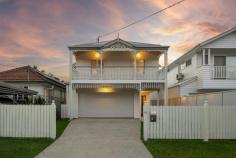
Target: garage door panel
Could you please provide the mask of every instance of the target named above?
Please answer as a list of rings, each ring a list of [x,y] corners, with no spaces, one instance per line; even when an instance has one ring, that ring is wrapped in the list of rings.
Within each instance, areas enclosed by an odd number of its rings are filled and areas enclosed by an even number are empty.
[[[87,92],[82,92],[80,93],[79,94],[79,113],[80,117],[133,117],[133,93],[131,92],[108,93]]]

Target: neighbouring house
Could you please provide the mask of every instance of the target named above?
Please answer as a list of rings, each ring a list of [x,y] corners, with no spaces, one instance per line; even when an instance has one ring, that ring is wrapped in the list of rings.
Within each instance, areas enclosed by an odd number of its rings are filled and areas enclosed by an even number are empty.
[[[183,55],[168,66],[168,80],[169,100],[171,100],[183,96],[187,96],[191,94],[202,93],[213,92],[236,89],[236,27],[231,29],[210,39],[199,44]]]
[[[70,117],[72,118],[85,117],[102,117],[135,118],[141,118],[142,114],[142,108],[144,101],[151,101],[153,105],[160,105],[167,104],[167,86],[166,82],[167,78],[167,56],[168,46],[164,46],[156,44],[143,43],[128,41],[119,38],[109,41],[69,46],[70,54],[70,61],[69,68],[70,76],[69,93]],[[164,56],[164,66],[161,66],[159,62],[161,54]]]
[[[0,104],[12,104],[23,103],[27,103],[29,98],[31,98],[35,95],[37,95],[37,92],[35,91],[23,88],[20,88],[8,83],[0,81]]]
[[[26,66],[22,66],[24,67],[20,67],[1,72],[0,73],[0,81],[3,81],[11,84],[15,86],[15,87],[22,88],[35,91],[39,93],[37,95],[34,99],[40,98],[44,98],[46,102],[46,104],[51,104],[52,100],[55,100],[56,104],[59,105],[63,103],[64,105],[66,99],[65,95],[66,91],[66,87],[65,83],[56,78],[52,76],[50,76],[44,72],[39,71],[36,67]],[[22,94],[16,94],[16,98],[20,98],[24,97]]]

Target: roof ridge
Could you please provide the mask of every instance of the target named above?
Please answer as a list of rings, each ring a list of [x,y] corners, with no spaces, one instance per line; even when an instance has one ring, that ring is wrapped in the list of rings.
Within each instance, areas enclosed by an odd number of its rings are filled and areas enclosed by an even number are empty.
[[[1,71],[0,74],[13,71],[20,69],[22,69],[28,67],[30,65],[26,65],[26,66],[17,67],[12,69],[4,70],[6,71]]]

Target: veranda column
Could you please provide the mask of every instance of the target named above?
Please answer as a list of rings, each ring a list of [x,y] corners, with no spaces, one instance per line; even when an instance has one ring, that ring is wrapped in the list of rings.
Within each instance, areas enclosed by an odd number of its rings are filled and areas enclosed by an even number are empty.
[[[137,64],[136,59],[136,53],[137,53],[135,49],[134,54],[134,78],[136,81],[136,73],[137,71],[136,64],[137,66],[136,62]]]
[[[168,105],[168,91],[167,78],[168,64],[168,55],[166,50],[164,53],[164,65],[165,75],[164,73],[165,77],[165,83],[164,87],[165,85],[164,90],[164,104],[165,106]]]
[[[211,50],[212,49],[208,48],[208,65],[211,65]]]
[[[203,65],[205,65],[205,48],[203,48],[202,51],[202,61],[203,59],[202,64]]]
[[[73,105],[72,102],[72,81],[71,83],[72,79],[72,59],[73,51],[70,51],[69,56],[69,82],[70,80],[69,85],[69,98],[68,103],[69,109],[70,113],[69,111],[70,115],[70,119],[74,118],[73,117],[72,112],[73,107],[71,106]]]
[[[103,77],[103,53],[104,52],[100,51],[100,74],[101,72],[100,76],[101,74],[100,78],[102,81]]]
[[[142,116],[142,109],[143,111],[142,107],[143,109],[142,104],[142,96],[141,91],[142,93],[142,86],[141,88],[142,85],[140,81],[139,88],[139,111],[140,109],[139,114],[141,120]]]

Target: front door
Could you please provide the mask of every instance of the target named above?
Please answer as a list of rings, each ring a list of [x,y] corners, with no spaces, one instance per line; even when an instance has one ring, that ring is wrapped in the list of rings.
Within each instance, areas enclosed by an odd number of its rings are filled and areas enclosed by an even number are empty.
[[[143,109],[144,103],[146,100],[146,95],[142,95],[141,98],[141,115],[143,118]]]

